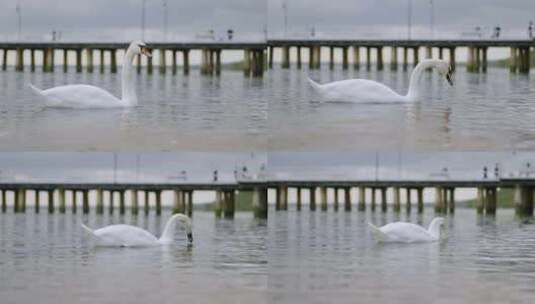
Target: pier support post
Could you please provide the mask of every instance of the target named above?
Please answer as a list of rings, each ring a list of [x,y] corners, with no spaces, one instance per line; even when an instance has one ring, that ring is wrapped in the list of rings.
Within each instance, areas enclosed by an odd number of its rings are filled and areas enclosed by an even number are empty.
[[[161,215],[161,196],[162,192],[161,190],[157,190],[156,192],[155,190],[156,202],[156,215]]]
[[[351,197],[351,189],[352,188],[348,187],[344,189],[344,196],[345,194],[344,201],[344,210],[347,211],[351,211],[352,206]]]
[[[449,211],[450,213],[454,213],[455,209],[455,188],[450,188],[449,191],[448,205]]]
[[[48,211],[51,215],[53,213],[55,208],[54,205],[54,192],[53,190],[49,190],[47,191],[48,195]]]
[[[173,193],[174,193],[174,204],[173,213],[185,213],[185,205],[183,193],[181,190],[177,189],[175,189]],[[216,201],[216,210],[217,208],[217,199]],[[217,192],[216,195],[217,197]]]
[[[139,211],[139,207],[138,194],[137,190],[132,190],[130,191],[131,195],[131,202],[132,206],[131,207],[131,211],[133,215],[137,215]]]
[[[48,56],[49,50],[46,48],[45,47],[42,51],[43,55],[42,58],[42,70],[44,73],[48,72],[49,64],[48,59],[49,61],[49,54]],[[5,56],[7,56],[7,50],[5,50],[4,53]],[[5,61],[4,62],[5,64]]]
[[[418,213],[423,213],[424,208],[423,195],[423,188],[417,188],[417,207]]]
[[[455,70],[456,66],[456,48],[454,47],[450,47],[449,50],[449,57],[450,65],[451,65],[453,70]]]
[[[185,192],[185,197],[187,197],[186,204],[187,209],[186,211],[188,216],[191,217],[193,213],[193,190],[189,190]]]
[[[280,186],[279,189],[279,198],[280,210],[287,210],[288,206],[288,187],[286,186]]]
[[[358,46],[353,46],[353,66],[355,70],[359,70],[360,68],[360,47]]]
[[[150,210],[150,195],[149,191],[145,190],[141,190],[144,194],[144,211],[145,215],[148,215]]]
[[[23,71],[24,69],[24,49],[20,48],[17,48],[16,53],[16,65],[15,70],[18,71]]]
[[[409,214],[410,212],[412,207],[411,194],[411,188],[406,188],[406,210]]]
[[[87,72],[92,73],[93,73],[94,67],[93,53],[93,49],[89,48],[86,49],[87,65]]]
[[[159,52],[159,73],[162,74],[166,74],[166,68],[167,64],[166,63],[166,50],[164,49],[160,49]]]
[[[290,47],[286,46],[285,45],[282,49],[282,68],[284,69],[288,69],[290,66]]]
[[[469,72],[474,72],[475,70],[476,63],[475,62],[476,60],[475,55],[476,51],[474,47],[468,47],[468,56],[466,65],[468,73]]]
[[[183,74],[185,75],[189,75],[190,68],[189,63],[189,50],[184,50],[182,51],[183,59]]]
[[[99,61],[100,67],[99,65],[99,70],[101,74],[104,73],[105,67],[105,53],[104,49],[99,49],[99,55],[100,63]]]
[[[408,67],[408,49],[409,48],[405,47],[403,49],[403,71],[407,71]]]
[[[391,48],[391,58],[390,67],[392,71],[393,71],[397,70],[398,66],[398,52],[397,47],[393,46]]]
[[[316,46],[315,49],[315,69],[320,69],[321,65],[321,46]]]
[[[244,76],[249,77],[251,74],[251,50],[247,49],[244,50],[243,68]]]
[[[252,53],[251,64],[252,72],[252,76],[255,77],[261,77],[263,76],[264,64],[264,51],[262,50],[254,50]]]
[[[103,190],[101,189],[97,189],[96,192],[96,213],[99,214],[103,214],[104,209],[103,206]]]
[[[314,48],[312,47],[310,47],[308,48],[309,52],[308,50],[309,58],[309,69],[314,69],[315,64],[314,63]]]
[[[296,196],[297,202],[296,207],[298,211],[300,211],[302,207],[302,200],[301,193],[301,189],[302,188],[298,187],[296,189]]]
[[[233,218],[235,213],[235,193],[234,189],[229,191],[225,191],[224,194],[225,197],[223,207],[223,216],[226,218]]]
[[[35,60],[35,49],[31,49],[30,52],[30,58],[31,72],[34,72],[35,70],[36,61]]]
[[[533,216],[533,188],[526,186],[516,185],[515,190],[515,195],[514,195],[516,214],[523,216]]]
[[[487,71],[488,63],[487,58],[488,48],[486,47],[482,47],[481,50],[481,71],[484,73],[488,72]]]
[[[442,213],[444,209],[444,189],[440,187],[436,187],[435,190],[435,212],[440,213]]]
[[[77,73],[81,73],[82,71],[82,51],[81,49],[77,49],[76,52],[76,71]]]
[[[72,214],[75,214],[77,211],[76,193],[76,191],[75,190],[71,190],[71,194],[72,208]]]
[[[333,190],[334,190],[334,204],[333,206],[335,211],[338,211],[339,207],[339,189],[335,187]]]
[[[386,212],[387,210],[387,188],[382,188],[380,189],[381,195],[381,208],[382,212]]]
[[[348,49],[347,45],[342,48],[342,54],[343,58],[342,65],[344,70],[347,70],[349,66]]]
[[[148,75],[152,75],[153,73],[153,57],[147,57],[147,73]]]
[[[301,50],[301,46],[297,46],[297,68],[300,69],[302,68],[302,59]]]
[[[60,214],[61,213],[65,213],[66,211],[65,194],[65,190],[61,188],[59,189],[58,190],[59,209]]]
[[[84,214],[88,214],[89,212],[89,190],[83,190],[83,202],[82,209]]]
[[[269,46],[268,53],[268,67],[269,69],[273,69],[273,62],[274,52],[274,48],[273,46]]]
[[[419,61],[419,47],[414,47],[413,50],[413,66],[414,66],[418,65]]]
[[[68,51],[67,49],[63,49],[62,51],[63,55],[63,71],[65,74],[68,70]]]
[[[177,50],[172,50],[172,74],[175,75],[176,75],[177,71]]]
[[[529,74],[530,66],[530,48],[528,47],[521,47],[523,48],[519,48],[519,73],[525,74]]]
[[[439,59],[440,59],[442,60],[444,55],[443,52],[444,48],[443,47],[439,47],[438,49],[439,53],[439,57],[438,55]]]
[[[491,187],[486,189],[486,196],[485,213],[488,215],[495,215],[497,206],[497,190],[495,187]]]
[[[316,189],[315,187],[311,187],[309,190],[309,198],[310,196],[309,203],[309,207],[311,211],[315,211],[316,209]]]
[[[478,187],[477,192],[476,209],[478,214],[482,214],[484,213],[486,197],[486,192],[484,188],[480,187]]]
[[[382,70],[384,69],[383,50],[383,47],[377,47],[377,70],[381,71]]]
[[[24,189],[18,189],[17,191],[17,195],[16,208],[16,212],[25,212],[26,200],[26,190]]]
[[[428,46],[425,48],[426,52],[426,59],[431,59],[433,58],[432,53],[433,53],[432,51],[432,47]]]
[[[2,70],[5,71],[6,71],[7,67],[7,59],[8,51],[7,49],[3,49],[2,60]]]
[[[109,204],[108,209],[109,207],[109,213],[110,215],[114,213],[114,191],[110,190],[109,192],[108,190],[109,196]]]
[[[111,51],[110,49],[111,63],[110,69],[111,73],[117,73],[117,50],[113,49]]]
[[[125,205],[125,191],[123,190],[119,190],[119,202],[120,214],[123,215],[124,215],[126,210]]]
[[[215,204],[214,208],[215,216],[219,218],[222,214],[223,206],[224,195],[223,191],[219,190],[216,190]],[[182,198],[182,195],[181,196]]]
[[[371,210],[374,211],[375,211],[376,207],[376,190],[378,189],[374,188],[371,188]]]
[[[268,218],[267,189],[266,187],[255,187],[253,191],[252,204],[254,215],[257,218]]]
[[[334,47],[332,46],[330,47],[329,48],[329,66],[330,70],[333,70],[334,68]]]
[[[479,72],[481,68],[481,48],[477,47],[475,49],[475,65],[474,70],[475,72]]]
[[[221,54],[222,50],[221,49],[217,49],[216,51],[215,49],[215,73],[218,77],[221,73]]]
[[[321,198],[320,206],[322,211],[326,211],[328,209],[327,200],[327,188],[325,187],[320,187],[320,200]]]
[[[370,47],[366,47],[366,69],[367,71],[371,70],[371,49]]]
[[[1,210],[2,208],[2,213],[5,213],[7,210],[6,194],[6,190],[4,189],[1,190],[2,201]],[[36,202],[36,211],[38,214],[37,208],[38,204]],[[38,202],[38,199],[37,200]]]
[[[360,188],[359,186],[359,193],[358,210],[360,211],[364,211],[366,207],[365,196],[365,189],[367,188],[361,186]]]
[[[400,188],[398,187],[394,187],[393,192],[394,190],[394,201],[393,208],[395,212],[399,212],[400,210],[401,205],[400,202]]]

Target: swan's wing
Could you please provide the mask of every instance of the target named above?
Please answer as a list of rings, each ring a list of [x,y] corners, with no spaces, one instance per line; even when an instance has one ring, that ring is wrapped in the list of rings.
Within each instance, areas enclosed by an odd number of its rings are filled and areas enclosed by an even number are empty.
[[[121,101],[110,93],[98,87],[87,85],[68,85],[64,86],[60,86],[41,91],[41,95],[45,97],[47,104],[47,106],[52,107],[85,108],[100,107],[114,107],[121,106]]]
[[[338,81],[322,85],[321,87],[323,92],[324,97],[330,100],[335,101],[362,102],[397,102],[404,101],[404,96],[399,95],[390,88],[381,83],[365,79],[352,79],[348,80]]]
[[[411,223],[399,222],[387,224],[379,229],[383,232],[388,235],[391,240],[401,242],[423,242],[432,240],[432,238],[429,234],[426,229],[418,225],[416,225]]]
[[[107,246],[124,246],[128,247],[139,246],[151,246],[157,244],[158,242],[157,238],[149,232],[145,230],[138,227],[127,225],[112,225],[94,231],[94,234],[101,240],[101,244]]]

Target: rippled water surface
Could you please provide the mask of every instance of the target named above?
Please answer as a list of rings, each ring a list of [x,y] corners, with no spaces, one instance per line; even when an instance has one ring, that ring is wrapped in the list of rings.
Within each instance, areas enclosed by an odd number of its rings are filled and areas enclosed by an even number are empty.
[[[0,88],[4,94],[0,97],[0,150],[100,150],[153,151],[186,149],[199,150],[305,150],[388,149],[434,150],[460,150],[535,149],[535,134],[534,80],[528,76],[509,74],[508,70],[493,68],[486,74],[468,74],[461,65],[455,74],[455,86],[451,87],[435,73],[429,73],[422,78],[423,100],[415,103],[381,104],[324,103],[312,91],[305,78],[306,73],[317,81],[326,82],[351,78],[367,78],[383,82],[402,94],[407,90],[410,73],[401,71],[343,71],[338,67],[332,72],[325,67],[319,71],[283,70],[277,67],[267,72],[263,79],[245,79],[241,71],[224,70],[221,77],[203,77],[194,69],[190,76],[176,75],[139,75],[136,80],[140,106],[126,110],[65,110],[43,109],[41,102],[26,86],[29,81],[43,88],[66,84],[81,83],[92,84],[109,90],[118,96],[120,92],[120,74],[76,74],[72,70],[65,74],[57,68],[55,73],[18,73],[11,71],[0,73]]]
[[[535,232],[533,224],[517,220],[512,210],[500,209],[495,217],[478,217],[473,209],[458,208],[454,216],[447,216],[444,232],[445,239],[439,243],[405,245],[401,244],[376,244],[367,225],[368,221],[380,225],[397,220],[408,220],[428,226],[434,215],[432,209],[426,209],[424,215],[371,212],[326,212],[292,211],[270,214],[268,247],[269,253],[269,286],[271,301],[292,303],[415,303],[415,299],[420,303],[532,303],[535,299],[535,242],[532,237]]]
[[[182,231],[177,228],[176,244],[166,247],[136,249],[94,248],[79,225],[83,222],[95,228],[114,223],[127,223],[141,226],[159,236],[169,213],[159,217],[153,216],[123,217],[118,215],[88,216],[65,214],[48,215],[44,212],[35,216],[33,210],[24,214],[0,214],[0,298],[2,303],[178,303],[235,303],[239,300],[257,303],[264,303],[267,278],[266,221],[253,219],[250,213],[238,213],[234,220],[217,220],[212,212],[195,212],[193,217],[194,233],[194,245],[188,248]]]

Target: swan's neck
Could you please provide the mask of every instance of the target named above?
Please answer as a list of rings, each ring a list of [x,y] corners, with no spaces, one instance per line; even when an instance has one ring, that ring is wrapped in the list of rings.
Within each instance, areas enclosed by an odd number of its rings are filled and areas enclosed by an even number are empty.
[[[122,72],[122,100],[125,104],[129,106],[133,106],[137,105],[137,97],[132,77],[133,77],[132,72],[132,65],[135,55],[129,48],[126,53],[123,61]]]
[[[176,223],[179,218],[180,218],[184,219],[182,221],[185,227],[186,232],[189,236],[191,233],[191,225],[189,220],[185,215],[181,214],[174,214],[168,221],[165,226],[162,234],[159,240],[160,243],[171,243],[173,240],[173,235],[175,231]]]
[[[406,96],[410,101],[414,101],[420,98],[420,80],[423,73],[427,68],[431,68],[435,66],[436,62],[435,60],[423,60],[415,67],[411,75],[410,80],[409,88],[408,92]]]
[[[429,226],[428,231],[429,234],[438,239],[440,238],[440,234],[441,220],[436,218],[434,219],[433,219]]]

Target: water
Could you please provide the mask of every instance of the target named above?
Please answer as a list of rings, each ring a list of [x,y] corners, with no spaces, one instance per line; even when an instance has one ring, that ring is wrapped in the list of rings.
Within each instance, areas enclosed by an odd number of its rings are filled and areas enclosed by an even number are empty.
[[[24,214],[0,214],[0,297],[5,304],[38,301],[42,303],[115,303],[119,302],[128,303],[173,303],[177,300],[194,303],[212,303],[217,299],[217,303],[235,303],[239,300],[260,303],[264,301],[267,284],[267,261],[266,238],[268,234],[265,220],[255,220],[250,213],[237,213],[235,220],[217,220],[212,212],[195,212],[193,218],[194,244],[191,248],[186,245],[185,235],[177,228],[175,245],[165,248],[124,249],[110,248],[94,248],[79,225],[83,222],[94,228],[114,223],[127,223],[141,226],[159,236],[170,211],[160,217],[152,216],[89,216],[66,214],[62,215],[34,214],[33,210]]]
[[[138,107],[125,110],[67,110],[43,109],[40,102],[25,85],[31,82],[43,88],[72,83],[88,83],[107,89],[118,96],[120,92],[120,74],[81,73],[63,73],[60,68],[50,74],[8,71],[0,73],[0,87],[3,93],[0,99],[0,149],[4,151],[113,151],[175,151],[180,150],[209,151],[329,151],[379,149],[426,150],[503,150],[535,148],[535,126],[531,123],[535,118],[535,109],[531,104],[535,100],[534,79],[527,76],[509,74],[507,69],[490,69],[487,74],[468,74],[463,67],[457,68],[455,86],[451,87],[433,72],[425,76],[422,83],[424,90],[422,102],[406,104],[375,104],[321,103],[306,81],[305,73],[322,82],[358,77],[378,80],[404,94],[411,74],[401,71],[341,71],[338,66],[334,72],[324,68],[320,71],[283,70],[276,68],[267,72],[263,79],[245,79],[241,71],[225,70],[220,78],[200,76],[195,69],[188,77],[181,75],[139,75],[136,79],[140,102]]]
[[[268,246],[269,256],[269,274],[268,285],[271,301],[279,303],[388,303],[414,303],[415,298],[422,303],[532,303],[535,299],[535,289],[532,284],[535,279],[535,243],[532,237],[535,227],[515,218],[513,210],[499,210],[495,218],[477,216],[475,210],[458,208],[454,216],[447,216],[445,227],[446,239],[439,243],[419,244],[375,244],[366,223],[370,222],[380,225],[397,220],[407,220],[426,225],[430,222],[434,215],[431,209],[426,209],[423,215],[401,213],[401,214],[374,212],[324,212],[294,211],[270,213]]]

